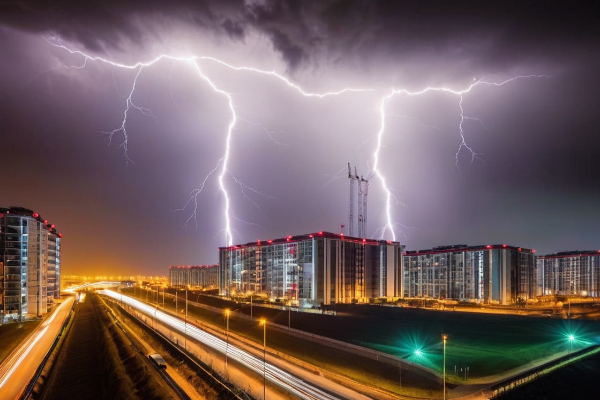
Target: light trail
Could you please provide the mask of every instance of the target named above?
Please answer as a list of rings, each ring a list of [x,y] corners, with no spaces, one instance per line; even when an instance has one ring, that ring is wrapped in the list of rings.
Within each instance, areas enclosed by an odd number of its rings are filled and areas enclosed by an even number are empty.
[[[62,321],[57,321],[56,318],[66,318],[74,302],[74,298],[67,298],[55,309],[49,317],[45,320],[21,343],[12,352],[0,365],[0,398],[19,398],[26,386],[31,380],[40,364],[43,360],[62,327]]]
[[[36,332],[34,336],[30,337],[26,342],[24,346],[20,346],[14,354],[10,356],[6,363],[3,366],[2,370],[0,370],[0,376],[3,376],[0,380],[0,389],[8,382],[11,376],[12,376],[23,361],[29,354],[34,347],[38,342],[44,335],[48,329],[48,326],[45,326],[44,328]]]
[[[98,293],[123,303],[139,311],[178,332],[196,340],[202,344],[209,347],[238,362],[262,377],[264,372],[267,380],[302,399],[313,400],[334,400],[340,399],[296,377],[269,363],[265,363],[262,359],[256,357],[234,345],[204,331],[193,325],[187,324],[182,320],[135,299],[110,290],[100,290]]]

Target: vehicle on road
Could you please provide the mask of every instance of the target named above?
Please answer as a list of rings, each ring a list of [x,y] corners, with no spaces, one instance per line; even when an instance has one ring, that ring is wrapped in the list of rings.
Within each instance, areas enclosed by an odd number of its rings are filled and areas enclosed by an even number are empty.
[[[167,367],[166,361],[164,359],[161,355],[157,353],[153,353],[148,356],[148,357],[153,364],[159,369],[166,369]]]

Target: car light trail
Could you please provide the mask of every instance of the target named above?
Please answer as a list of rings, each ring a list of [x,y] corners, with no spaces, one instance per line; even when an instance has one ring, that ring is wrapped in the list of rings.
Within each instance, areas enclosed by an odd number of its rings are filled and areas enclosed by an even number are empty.
[[[254,356],[247,352],[223,340],[200,329],[193,325],[187,324],[182,320],[135,299],[110,290],[100,290],[98,293],[119,301],[153,318],[178,332],[186,335],[211,348],[225,355],[227,351],[228,359],[234,359],[262,377],[264,366],[266,379],[301,399],[324,400],[333,400],[339,398],[317,388],[269,363],[264,364],[263,360]]]

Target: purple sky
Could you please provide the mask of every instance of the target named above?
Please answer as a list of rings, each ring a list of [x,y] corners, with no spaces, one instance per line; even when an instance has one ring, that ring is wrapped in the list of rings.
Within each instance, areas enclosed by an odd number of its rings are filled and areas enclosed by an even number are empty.
[[[348,219],[347,162],[357,166],[360,175],[370,175],[368,236],[393,239],[386,226],[386,191],[374,170],[383,99],[395,90],[419,91],[429,86],[463,91],[479,79],[499,83],[516,76],[538,75],[509,82],[502,86],[478,85],[462,96],[438,91],[417,95],[395,94],[386,104],[378,168],[394,196],[390,209],[395,238],[411,250],[451,244],[508,244],[538,249],[538,253],[600,248],[600,164],[599,157],[600,21],[587,2],[507,1],[500,2],[296,1],[148,1],[141,7],[114,1],[97,1],[49,6],[42,2],[0,2],[0,206],[24,206],[42,214],[63,233],[63,273],[165,274],[167,266],[217,263],[218,247],[227,244],[224,194],[219,188],[231,111],[227,98],[231,98],[237,121],[231,135],[229,158],[222,180],[231,201],[229,214],[233,244],[319,231],[339,232]],[[212,57],[235,67],[250,67],[278,73],[307,92],[322,93],[349,88],[366,90],[323,97],[307,97],[277,77],[246,70],[236,70],[209,59],[188,61],[192,57]],[[137,73],[132,103],[146,112],[130,107],[127,120],[127,156],[122,130],[110,137],[104,133],[120,128]],[[114,66],[149,62],[163,54],[188,60],[162,59],[140,70]],[[60,44],[110,62],[88,60],[55,45]],[[473,162],[469,148],[460,147],[461,105],[465,143],[478,155]]]

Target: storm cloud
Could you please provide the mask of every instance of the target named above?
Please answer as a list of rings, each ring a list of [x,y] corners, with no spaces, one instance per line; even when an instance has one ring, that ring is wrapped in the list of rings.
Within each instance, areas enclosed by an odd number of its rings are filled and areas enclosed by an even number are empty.
[[[429,85],[463,91],[478,79],[499,83],[516,76],[527,76],[501,86],[479,85],[461,96],[447,92],[429,92],[418,96],[397,94],[386,103],[379,168],[394,196],[392,210],[396,239],[411,249],[458,243],[503,243],[536,248],[542,253],[600,247],[598,198],[600,194],[598,116],[600,20],[588,2],[507,1],[501,2],[443,1],[280,1],[268,0],[154,1],[140,3],[111,1],[71,2],[16,1],[0,3],[0,128],[3,134],[0,149],[0,206],[27,206],[51,220],[65,234],[64,269],[165,273],[167,265],[216,263],[218,246],[224,246],[224,200],[219,184],[227,127],[232,117],[227,97],[208,84],[191,62],[167,58],[141,69],[125,69],[100,61],[85,60],[55,44],[121,64],[148,63],[159,55],[213,57],[236,67],[251,67],[279,73],[308,92],[321,93],[350,87],[363,90],[325,98],[307,97],[273,76],[233,69],[208,59],[197,59],[196,66],[220,90],[230,94],[238,120],[232,135],[230,162],[223,178],[231,198],[232,227],[236,243],[323,230],[338,232],[348,219],[347,161],[357,166],[360,175],[371,175],[369,198],[369,236],[391,238],[384,211],[386,195],[373,170],[382,101],[394,89],[421,90]],[[110,138],[106,133],[119,128],[128,104],[127,139],[120,130]],[[138,72],[135,91],[128,102]],[[126,163],[125,150],[133,163]]]

